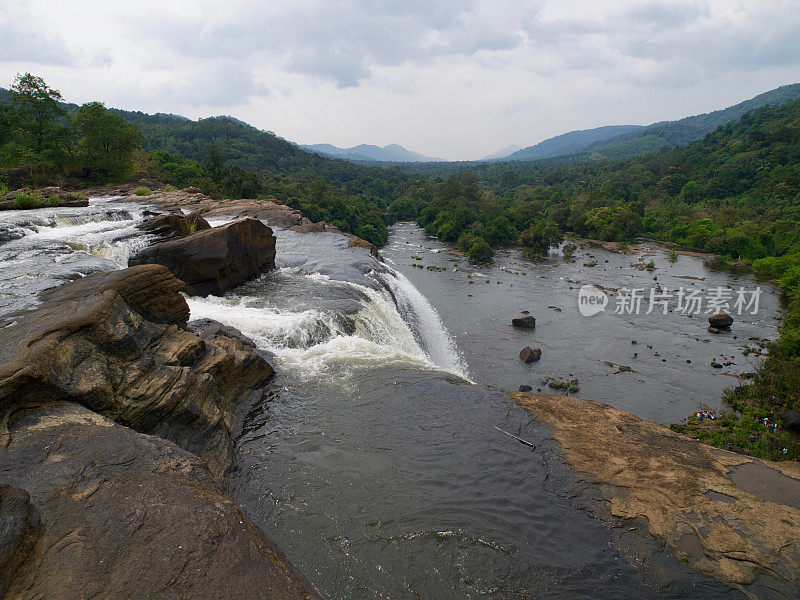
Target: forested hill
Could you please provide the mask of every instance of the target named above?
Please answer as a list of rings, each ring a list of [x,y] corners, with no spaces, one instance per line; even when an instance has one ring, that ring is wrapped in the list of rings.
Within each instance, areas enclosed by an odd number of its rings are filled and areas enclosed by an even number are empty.
[[[645,126],[634,125],[601,127],[593,129],[576,131],[554,137],[499,159],[505,161],[522,160],[537,160],[547,158],[581,155],[596,159],[625,159],[671,146],[684,146],[698,140],[718,127],[732,120],[737,120],[749,111],[764,106],[778,105],[800,97],[800,83],[783,86],[758,95],[753,98],[727,108],[674,121],[664,121]]]
[[[700,139],[717,128],[731,121],[737,120],[749,111],[765,106],[779,105],[791,100],[800,98],[800,83],[780,87],[758,95],[753,98],[727,108],[674,121],[659,122],[634,131],[625,133],[589,145],[580,152],[591,156],[615,159],[625,159],[670,146],[684,146]]]
[[[556,157],[579,153],[591,145],[624,134],[634,132],[643,127],[638,125],[620,125],[616,126],[607,126],[586,130],[573,131],[547,139],[537,144],[512,153],[500,159],[504,161],[525,160],[525,161]]]

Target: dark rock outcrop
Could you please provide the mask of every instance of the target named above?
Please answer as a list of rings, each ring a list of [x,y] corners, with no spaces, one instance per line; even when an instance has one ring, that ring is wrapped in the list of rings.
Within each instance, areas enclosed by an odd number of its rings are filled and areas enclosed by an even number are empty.
[[[521,360],[527,364],[537,361],[541,358],[541,349],[537,348],[525,347],[519,354]]]
[[[734,320],[730,315],[721,313],[710,316],[708,320],[711,327],[719,329],[729,329],[732,324]]]
[[[528,392],[532,391],[532,387],[528,385],[522,385],[518,388],[520,392]]]
[[[193,233],[206,230],[211,228],[208,222],[200,215],[196,213],[192,213],[188,215],[176,214],[162,214],[146,220],[138,226],[139,229],[148,233],[159,236],[166,239],[173,239],[185,237]]]
[[[41,516],[42,527],[38,539],[10,577],[4,577],[0,564],[0,585],[7,587],[6,597],[22,600],[48,598],[75,600],[90,598],[157,598],[167,600],[267,599],[296,600],[318,597],[273,542],[245,517],[240,508],[226,498],[201,459],[165,440],[135,432],[72,402],[57,401],[13,411],[3,426],[4,449],[0,453],[0,480],[28,491]],[[32,528],[23,499],[11,511],[16,529],[13,540],[24,540],[19,531]]]
[[[794,431],[800,432],[800,412],[795,411],[791,410],[785,410],[781,415],[781,420],[784,428]]]
[[[526,316],[522,317],[512,318],[512,324],[514,327],[526,329],[534,329],[536,321],[534,317],[530,316]]]
[[[38,309],[6,317],[0,324],[0,409],[22,403],[73,400],[134,430],[163,437],[204,458],[214,476],[223,476],[232,465],[233,456],[231,407],[247,394],[259,394],[274,371],[252,345],[231,328],[206,327],[198,335],[186,329],[189,309],[179,292],[184,284],[162,266],[146,265],[119,271],[93,274],[44,294],[44,302]]]
[[[185,283],[183,290],[188,294],[201,296],[220,295],[256,277],[274,267],[275,251],[275,239],[271,229],[256,219],[246,218],[223,226],[200,231],[186,237],[156,244],[145,249],[130,259],[129,265],[159,264],[165,266]]]

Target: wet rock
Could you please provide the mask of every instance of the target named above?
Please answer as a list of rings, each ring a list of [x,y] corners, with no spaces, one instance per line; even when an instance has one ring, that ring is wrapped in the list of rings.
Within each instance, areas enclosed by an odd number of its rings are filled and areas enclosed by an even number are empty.
[[[732,324],[734,320],[730,315],[722,313],[709,317],[708,321],[711,327],[714,327],[718,329],[728,329]]]
[[[537,348],[525,347],[519,354],[521,360],[527,364],[537,361],[541,358],[541,349]]]
[[[133,431],[72,402],[56,401],[6,412],[4,448],[0,452],[0,478],[14,487],[26,489],[42,517],[37,543],[31,545],[9,578],[0,575],[0,585],[8,587],[5,597],[18,600],[107,598],[220,599],[250,600],[255,598],[297,600],[318,597],[276,546],[222,492],[201,459],[170,442]],[[18,550],[23,548],[35,525],[25,498],[18,493],[15,507],[10,512],[14,531],[9,538]],[[0,511],[6,516],[6,488],[1,489]],[[0,553],[6,558],[6,546],[0,546]]]
[[[523,317],[512,318],[512,324],[514,327],[526,329],[534,329],[536,321],[534,317],[530,316]]]
[[[532,391],[532,387],[528,385],[522,385],[518,388],[520,392],[528,392]]]
[[[783,427],[790,430],[800,432],[800,412],[795,411],[791,410],[786,410],[781,414],[781,418],[783,425]]]
[[[93,274],[42,295],[43,304],[31,311],[10,315],[0,322],[0,409],[22,403],[69,399],[137,431],[163,437],[204,458],[214,476],[222,477],[232,468],[234,455],[231,434],[233,423],[232,406],[262,391],[274,371],[252,344],[230,328],[201,326],[196,334],[186,329],[189,309],[179,292],[184,284],[161,265],[145,265],[124,270]]]
[[[148,233],[159,236],[166,239],[174,239],[184,237],[196,232],[206,230],[211,228],[208,222],[200,215],[196,213],[192,213],[188,215],[168,214],[159,215],[145,221],[138,226],[139,229]]]
[[[41,528],[41,522],[38,512],[31,502],[29,494],[24,490],[6,485],[0,484],[0,596],[4,595],[11,583],[14,575],[29,555],[39,535]]]
[[[713,334],[717,334],[721,333],[721,329],[717,328],[718,327],[709,326],[708,328],[708,332]]]
[[[723,365],[716,361],[712,361],[710,364],[711,367],[716,369],[720,369],[724,366]]]
[[[257,277],[264,272],[274,268],[275,250],[275,238],[270,228],[254,218],[245,218],[226,225],[197,232],[189,236],[156,244],[145,249],[130,259],[129,265],[157,264],[164,265],[186,284],[183,289],[187,294],[203,296],[219,295]]]

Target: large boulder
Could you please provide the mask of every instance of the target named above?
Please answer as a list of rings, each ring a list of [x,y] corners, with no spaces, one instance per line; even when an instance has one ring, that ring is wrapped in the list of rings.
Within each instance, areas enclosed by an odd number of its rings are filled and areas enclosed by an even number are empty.
[[[275,250],[275,239],[270,228],[257,219],[246,218],[223,226],[200,231],[186,237],[156,244],[145,249],[130,259],[129,265],[158,264],[165,266],[185,283],[183,290],[190,295],[219,295],[257,277],[264,272],[274,268]]]
[[[16,409],[5,422],[3,447],[0,453],[0,479],[15,487],[24,488],[41,516],[41,527],[31,515],[26,493],[7,496],[4,488],[0,488],[0,511],[4,511],[6,496],[15,504],[8,509],[14,529],[8,554],[13,557],[13,571],[0,567],[0,589],[7,588],[5,597],[19,600],[109,598],[225,600],[299,600],[319,597],[269,538],[224,494],[201,459],[170,442],[133,431],[70,401],[59,401]],[[26,540],[36,534],[35,545]],[[7,539],[0,530],[0,543]]]
[[[721,313],[710,316],[708,320],[711,328],[722,329],[729,329],[732,324],[734,320],[730,315]]]
[[[203,231],[212,228],[209,224],[202,216],[197,213],[192,213],[188,215],[176,214],[160,214],[146,220],[138,226],[139,229],[146,232],[160,237],[165,239],[173,239],[185,237],[199,231]]]
[[[534,329],[536,321],[533,316],[526,316],[522,317],[512,318],[512,325],[515,327],[525,329]]]
[[[222,477],[233,465],[233,405],[261,393],[274,371],[250,341],[231,328],[205,327],[197,333],[187,330],[188,306],[179,292],[184,285],[163,266],[145,265],[124,270],[93,274],[43,295],[44,304],[31,311],[13,314],[0,321],[0,409],[22,403],[70,399],[135,430],[163,437],[204,458],[214,476]]]

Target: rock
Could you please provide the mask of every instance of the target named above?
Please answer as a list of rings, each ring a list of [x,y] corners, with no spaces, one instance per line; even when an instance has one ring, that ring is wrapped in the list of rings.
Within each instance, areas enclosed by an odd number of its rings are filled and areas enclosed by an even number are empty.
[[[716,361],[712,361],[710,364],[711,367],[716,369],[720,369],[724,366],[723,365]]]
[[[141,230],[168,239],[172,239],[184,237],[196,232],[212,228],[205,219],[197,213],[192,213],[188,215],[168,214],[159,215],[145,221],[137,226]]]
[[[527,364],[537,361],[541,358],[541,349],[537,348],[525,347],[519,354],[521,360]]]
[[[4,577],[0,566],[0,585],[9,588],[4,598],[77,600],[89,598],[144,598],[209,600],[223,598],[233,600],[270,599],[300,600],[319,597],[271,540],[243,514],[242,510],[225,496],[201,459],[165,440],[135,432],[68,400],[16,409],[4,428],[4,446],[0,452],[0,479],[17,488],[25,487],[42,518],[38,539],[11,577]],[[35,528],[24,495],[13,510],[14,540],[21,540],[19,530]],[[1,514],[6,515],[4,487]]]
[[[521,314],[527,315],[530,314],[528,310],[525,310],[521,311]]]
[[[708,332],[713,334],[717,334],[721,333],[721,330],[719,328],[711,326],[708,327]]]
[[[22,188],[5,193],[0,199],[0,210],[11,210],[30,209],[46,207],[85,207],[89,204],[88,199],[85,195],[74,192],[69,192],[57,187],[45,187],[34,189]],[[29,200],[17,202],[18,196],[27,196]],[[35,197],[39,200],[30,200]]]
[[[523,317],[512,318],[512,324],[514,327],[526,329],[534,329],[536,321],[534,317],[530,316]]]
[[[711,326],[720,329],[728,329],[732,324],[734,320],[730,315],[722,313],[711,316],[708,320],[710,325]]]
[[[522,385],[518,388],[520,392],[528,392],[532,391],[532,387],[528,385]]]
[[[800,412],[792,410],[786,410],[781,414],[781,418],[784,428],[787,429],[800,432]]]
[[[800,465],[788,462],[774,463],[719,450],[604,404],[573,397],[513,393],[512,398],[539,419],[551,426],[570,466],[578,472],[577,476],[605,498],[610,515],[617,519],[641,518],[646,529],[678,559],[694,569],[742,592],[749,598],[764,600],[796,598],[800,577],[800,549],[796,542],[800,537]]]
[[[256,219],[246,218],[226,225],[197,232],[189,236],[156,244],[140,252],[128,261],[131,266],[147,264],[162,264],[185,283],[183,290],[188,294],[202,296],[219,295],[257,277],[264,272],[274,268],[275,250],[275,239],[271,229]]]
[[[232,468],[234,455],[231,434],[233,423],[232,407],[253,394],[260,394],[274,371],[249,340],[242,339],[233,328],[203,326],[197,334],[185,328],[190,311],[179,291],[184,285],[163,266],[145,265],[124,270],[93,274],[42,295],[43,304],[33,310],[11,315],[0,321],[0,409],[17,404],[69,399],[135,430],[168,439],[204,458],[214,476],[222,477]]]
[[[32,504],[29,495],[26,491],[6,485],[0,484],[0,597],[3,597],[11,583],[14,575],[29,555],[41,531],[41,523],[38,511]]]

